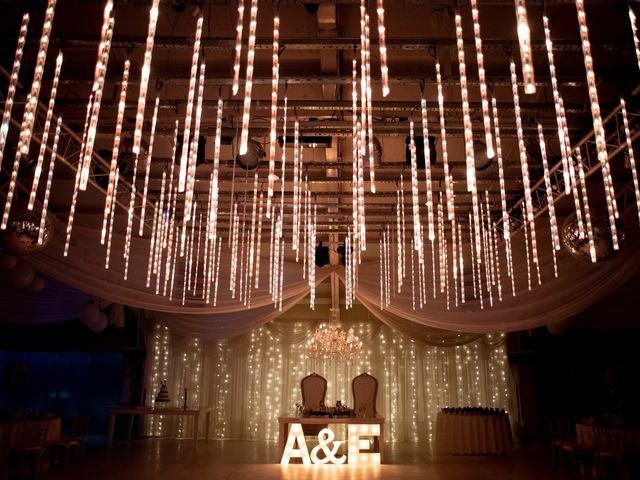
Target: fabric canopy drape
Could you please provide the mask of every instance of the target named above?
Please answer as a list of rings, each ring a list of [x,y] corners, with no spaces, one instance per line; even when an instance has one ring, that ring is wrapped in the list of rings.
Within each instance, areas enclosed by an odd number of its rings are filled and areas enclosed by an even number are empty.
[[[503,299],[499,302],[497,285],[493,287],[492,298],[485,294],[483,309],[477,299],[471,299],[471,274],[467,271],[467,302],[456,307],[450,293],[448,309],[445,297],[436,284],[437,296],[433,298],[432,275],[429,270],[425,276],[426,304],[413,307],[410,279],[406,277],[402,293],[394,293],[389,306],[380,309],[379,263],[366,256],[359,268],[356,298],[383,323],[408,334],[414,331],[415,324],[456,332],[477,333],[516,331],[559,322],[575,315],[613,292],[640,270],[640,243],[635,212],[629,211],[625,217],[626,237],[621,249],[612,258],[593,264],[575,259],[563,249],[557,252],[558,278],[554,278],[547,219],[537,219],[538,246],[542,284],[538,285],[536,272],[532,262],[530,275],[532,288],[528,289],[523,233],[519,232],[513,238],[513,248],[516,294],[512,296],[511,283],[506,274],[504,252],[502,248],[500,284]],[[128,280],[123,280],[124,259],[118,252],[122,251],[123,238],[115,236],[110,270],[104,270],[104,247],[100,245],[97,231],[77,226],[68,258],[62,256],[63,232],[58,233],[49,248],[27,257],[38,270],[66,284],[111,302],[125,304],[150,311],[152,316],[176,332],[205,339],[231,338],[272,320],[301,300],[309,291],[307,280],[302,278],[302,264],[286,257],[284,264],[282,313],[275,309],[268,289],[269,245],[263,245],[260,274],[260,288],[252,290],[250,301],[243,302],[229,290],[230,258],[227,245],[223,243],[220,281],[216,307],[202,300],[201,281],[195,296],[188,292],[183,306],[183,268],[177,268],[172,299],[164,295],[164,278],[157,284],[152,276],[150,289],[146,287],[149,241],[144,238],[134,238]],[[338,268],[343,279],[345,274],[341,267],[317,268],[317,284],[325,280],[334,268]],[[431,258],[430,244],[426,245],[425,257]],[[375,247],[370,247],[368,255],[375,256]],[[469,254],[464,261],[469,266]]]

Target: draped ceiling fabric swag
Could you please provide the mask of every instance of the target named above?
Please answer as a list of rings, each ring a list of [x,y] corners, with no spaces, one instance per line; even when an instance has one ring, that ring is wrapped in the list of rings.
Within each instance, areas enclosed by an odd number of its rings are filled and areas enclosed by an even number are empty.
[[[409,334],[413,323],[460,332],[491,333],[528,329],[560,321],[577,314],[613,292],[640,270],[640,237],[634,211],[629,210],[622,217],[626,230],[626,238],[620,250],[613,258],[593,264],[577,260],[563,250],[558,253],[559,279],[554,279],[547,218],[537,218],[538,246],[543,284],[538,286],[532,270],[532,291],[527,291],[526,268],[523,235],[520,231],[513,239],[516,297],[511,296],[510,285],[503,263],[502,274],[503,300],[490,308],[485,298],[485,307],[482,311],[477,301],[469,301],[448,311],[442,295],[435,299],[428,297],[426,305],[421,309],[412,307],[410,282],[406,282],[402,294],[396,294],[384,311],[379,310],[379,262],[365,259],[361,265],[357,293],[358,300],[385,324]],[[97,231],[77,226],[69,258],[61,255],[64,232],[58,232],[52,245],[44,251],[31,255],[29,259],[38,270],[67,284],[109,301],[146,309],[178,334],[206,339],[222,339],[242,334],[277,317],[280,313],[274,307],[267,288],[268,257],[262,257],[261,288],[252,293],[251,305],[246,307],[238,300],[232,298],[228,287],[229,269],[226,241],[223,250],[217,306],[207,305],[204,301],[188,297],[184,307],[180,303],[182,274],[176,271],[176,287],[173,300],[155,293],[155,288],[145,288],[148,239],[137,239],[133,242],[128,281],[122,279],[123,258],[114,256],[109,270],[104,269],[104,247],[100,246]],[[285,260],[283,311],[289,309],[309,293],[309,288],[302,276],[302,263]],[[317,284],[328,278],[332,267],[318,269]],[[114,240],[114,252],[120,248],[124,238],[117,236]],[[433,290],[429,272],[426,276],[428,294]],[[377,254],[373,245],[368,253],[375,259]]]
[[[504,334],[486,335],[464,345],[440,347],[412,339],[375,320],[341,321],[345,327],[352,327],[364,343],[362,355],[351,364],[319,361],[306,357],[306,346],[317,325],[314,321],[275,320],[231,340],[221,341],[203,341],[178,335],[165,326],[157,324],[150,328],[147,342],[150,354],[147,361],[146,388],[150,402],[155,397],[160,381],[167,379],[172,405],[182,406],[184,388],[188,391],[188,405],[209,405],[213,407],[213,435],[217,438],[235,438],[276,440],[278,433],[277,417],[282,413],[295,411],[295,404],[301,402],[300,381],[307,373],[316,372],[328,379],[326,401],[332,405],[337,400],[352,406],[351,379],[365,371],[377,377],[379,384],[377,407],[379,414],[386,418],[386,436],[391,441],[433,442],[437,412],[444,406],[480,405],[507,409],[514,425],[518,422],[508,368]],[[190,422],[171,417],[161,418],[148,416],[144,429],[146,435],[188,437],[191,433]]]

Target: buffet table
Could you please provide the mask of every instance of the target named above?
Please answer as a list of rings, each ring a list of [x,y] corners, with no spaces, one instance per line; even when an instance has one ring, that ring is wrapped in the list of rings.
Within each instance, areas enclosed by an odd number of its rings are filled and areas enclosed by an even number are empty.
[[[200,414],[205,413],[205,438],[208,443],[209,438],[211,407],[187,408],[189,409],[165,407],[160,408],[146,407],[132,407],[122,406],[110,409],[107,443],[110,449],[112,445],[116,418],[117,415],[129,415],[128,440],[131,440],[133,427],[133,420],[136,415],[142,416],[147,415],[176,416],[191,416],[193,419],[193,448],[197,449],[198,431]]]
[[[453,413],[439,412],[437,416],[436,433],[436,453],[465,455],[482,454],[510,454],[512,449],[512,434],[508,414],[504,413],[493,415]]]
[[[342,424],[346,425],[353,424],[380,424],[380,434],[378,437],[378,441],[380,457],[380,462],[384,464],[384,418],[378,417],[371,418],[349,417],[333,417],[315,416],[307,417],[285,416],[278,417],[279,427],[278,445],[279,449],[279,457],[282,457],[287,440],[290,424],[297,423],[303,425],[323,425]]]

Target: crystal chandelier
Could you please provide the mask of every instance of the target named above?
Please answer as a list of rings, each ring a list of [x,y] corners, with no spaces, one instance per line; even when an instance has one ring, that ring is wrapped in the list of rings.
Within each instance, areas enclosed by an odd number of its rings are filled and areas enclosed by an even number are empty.
[[[330,323],[319,326],[316,330],[308,345],[308,353],[309,357],[317,359],[329,359],[339,361],[347,361],[354,360],[362,350],[362,343],[354,333],[352,327],[348,331],[344,330],[339,327],[339,309],[331,308],[331,319]]]

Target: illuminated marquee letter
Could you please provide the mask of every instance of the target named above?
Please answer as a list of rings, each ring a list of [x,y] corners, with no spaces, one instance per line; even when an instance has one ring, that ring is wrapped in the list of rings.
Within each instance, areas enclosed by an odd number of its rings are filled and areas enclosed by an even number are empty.
[[[380,453],[365,453],[360,451],[370,448],[369,440],[360,438],[367,436],[380,436],[380,424],[350,424],[348,427],[348,452],[350,465],[380,465],[381,462]]]
[[[288,465],[291,458],[301,458],[304,465],[311,465],[311,461],[309,455],[301,424],[297,423],[293,423],[291,426],[286,444],[281,461],[281,465]],[[297,440],[298,448],[294,448],[296,442]]]

